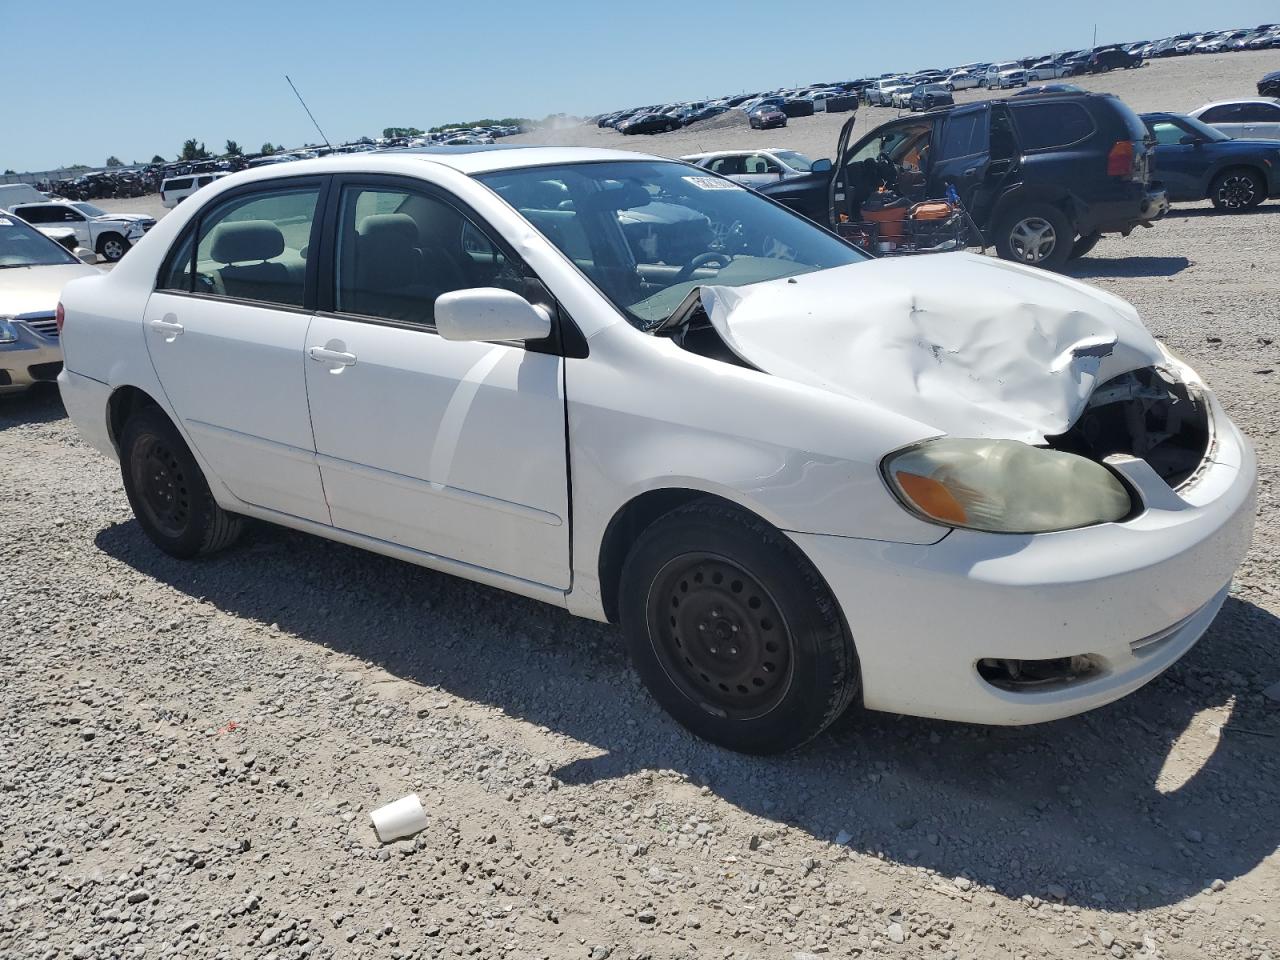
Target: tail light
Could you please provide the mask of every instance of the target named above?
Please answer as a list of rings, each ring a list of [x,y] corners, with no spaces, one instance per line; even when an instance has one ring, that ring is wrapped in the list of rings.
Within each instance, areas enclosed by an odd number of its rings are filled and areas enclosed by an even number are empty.
[[[63,305],[60,301],[56,306],[55,320],[56,326],[59,336],[61,336],[65,320],[65,313]]]
[[[1118,177],[1124,177],[1131,176],[1134,171],[1134,164],[1136,153],[1134,143],[1128,140],[1124,140],[1115,142],[1108,155],[1107,172],[1109,176]]]

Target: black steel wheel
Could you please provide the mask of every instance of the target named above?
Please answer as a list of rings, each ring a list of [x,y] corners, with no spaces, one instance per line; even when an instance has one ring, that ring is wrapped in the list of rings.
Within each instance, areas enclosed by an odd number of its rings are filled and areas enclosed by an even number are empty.
[[[674,718],[700,737],[737,751],[764,754],[781,752],[803,744],[821,732],[845,710],[860,688],[855,649],[835,599],[813,566],[786,537],[759,519],[719,500],[695,500],[659,518],[639,535],[624,563],[619,586],[619,611],[634,666],[655,698]]]
[[[1266,197],[1266,186],[1261,177],[1253,170],[1242,168],[1224,171],[1216,178],[1210,188],[1209,198],[1216,209],[1237,212],[1257,207]]]
[[[750,719],[767,714],[785,695],[790,682],[793,640],[779,606],[755,577],[729,558],[706,553],[689,553],[672,558],[655,577],[648,595],[648,617],[654,650],[668,678],[690,699],[703,702],[708,710],[730,719]]]
[[[180,434],[159,407],[149,405],[134,413],[126,423],[120,441],[120,460],[123,484],[130,504],[141,527],[158,547],[172,556],[183,558],[214,552],[231,544],[241,532],[242,518],[224,510],[215,502],[202,472]]]

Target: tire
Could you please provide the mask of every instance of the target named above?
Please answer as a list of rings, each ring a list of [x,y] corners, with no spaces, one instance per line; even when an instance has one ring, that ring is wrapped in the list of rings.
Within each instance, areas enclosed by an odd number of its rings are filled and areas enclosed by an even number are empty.
[[[1074,260],[1082,258],[1092,251],[1092,250],[1100,240],[1102,236],[1101,232],[1094,232],[1089,234],[1083,235],[1076,239],[1071,251],[1069,259]]]
[[[1072,251],[1076,234],[1068,218],[1061,210],[1046,203],[1028,203],[1013,210],[1002,217],[996,232],[996,246],[998,255],[1003,259],[1053,270],[1060,270],[1068,260]]]
[[[1267,195],[1267,188],[1263,179],[1256,171],[1245,168],[1237,168],[1224,171],[1217,176],[1210,187],[1209,198],[1216,209],[1231,212],[1239,212],[1255,208],[1265,200]]]
[[[96,252],[110,263],[118,262],[122,258],[129,248],[129,244],[121,235],[114,233],[108,233],[100,237]]]
[[[796,748],[819,734],[847,708],[861,686],[857,657],[836,602],[815,569],[783,535],[759,519],[719,502],[699,500],[666,514],[644,530],[631,549],[622,569],[619,611],[632,662],[653,696],[675,719],[699,737],[737,752],[771,754]]]
[[[214,500],[202,472],[176,428],[159,407],[149,405],[132,414],[122,431],[120,464],[125,491],[136,518],[152,542],[167,554],[182,559],[215,552],[231,545],[242,531],[242,518],[223,510]]]

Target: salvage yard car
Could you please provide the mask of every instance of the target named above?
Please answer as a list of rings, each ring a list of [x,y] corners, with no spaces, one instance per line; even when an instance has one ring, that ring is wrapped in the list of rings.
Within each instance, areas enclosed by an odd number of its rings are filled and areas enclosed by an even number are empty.
[[[1219,130],[1191,117],[1170,113],[1148,113],[1141,116],[1155,140],[1156,165],[1172,202],[1197,202],[1207,198],[1220,210],[1240,212],[1252,209],[1271,197],[1280,197],[1280,141],[1234,139]]]
[[[1086,255],[1105,232],[1125,235],[1164,216],[1168,210],[1167,192],[1151,180],[1152,150],[1144,124],[1122,101],[1112,95],[1067,92],[994,100],[890,121],[872,130],[847,149],[847,178],[831,172],[813,173],[758,188],[761,192],[824,225],[832,224],[831,200],[849,185],[855,207],[886,188],[914,202],[945,196],[952,185],[986,243],[994,245],[1001,258],[1058,270],[1070,259]],[[830,190],[832,176],[837,176],[837,190]]]
[[[108,262],[115,263],[156,224],[156,218],[143,214],[111,213],[88,202],[51,199],[41,202],[15,204],[9,207],[10,212],[36,227],[50,226],[74,228],[81,245],[96,252]]]
[[[757,150],[742,150],[720,151],[687,155],[680,159],[710,170],[743,185],[757,186],[809,173],[814,163],[803,154],[782,148],[765,148]]]
[[[172,212],[111,274],[70,283],[62,293],[63,399],[84,440],[118,462],[139,527],[165,553],[187,558],[230,546],[245,516],[276,523],[559,605],[580,616],[620,622],[636,669],[660,704],[695,733],[738,751],[783,751],[813,738],[855,701],[871,709],[981,723],[1026,724],[1086,711],[1137,690],[1189,650],[1216,616],[1249,543],[1254,516],[1255,454],[1200,378],[1147,332],[1131,305],[1085,284],[968,253],[878,260],[753,191],[695,166],[627,152],[543,147],[345,155],[240,173],[211,185]]]
[[[100,273],[97,268],[83,263],[61,245],[15,216],[0,213],[0,395],[27,391],[34,383],[54,381],[63,365],[56,319],[56,309],[60,290],[68,281]]]

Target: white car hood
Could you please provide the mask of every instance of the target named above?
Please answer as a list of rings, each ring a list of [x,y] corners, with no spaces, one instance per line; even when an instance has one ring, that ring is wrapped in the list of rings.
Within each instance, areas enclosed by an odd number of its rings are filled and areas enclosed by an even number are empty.
[[[63,286],[71,280],[100,273],[96,267],[77,262],[73,263],[22,267],[11,267],[0,269],[0,316],[9,317],[35,314],[46,315],[54,313]]]
[[[886,258],[744,287],[702,286],[702,304],[720,336],[739,357],[767,373],[873,403],[954,436],[1014,439],[1036,444],[1069,428],[1081,413],[1095,385],[1131,370],[1164,363],[1163,353],[1130,304],[1103,291],[1042,271],[967,252],[912,257]]]

